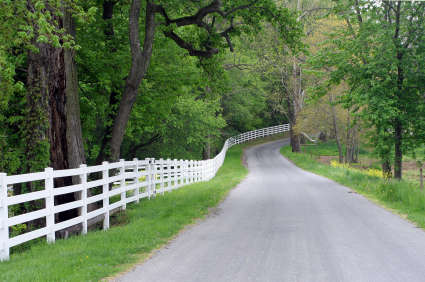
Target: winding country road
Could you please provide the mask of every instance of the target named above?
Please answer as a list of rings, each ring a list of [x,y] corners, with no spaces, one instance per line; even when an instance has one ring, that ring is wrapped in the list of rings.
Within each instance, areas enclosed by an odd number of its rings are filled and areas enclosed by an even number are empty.
[[[278,141],[250,148],[246,152],[249,174],[246,179],[232,191],[226,199],[211,216],[183,232],[168,245],[157,252],[146,262],[137,266],[127,273],[117,278],[118,281],[179,281],[183,282],[196,281],[397,281],[409,282],[425,280],[425,232],[406,221],[346,188],[327,179],[299,169],[279,154],[279,148],[288,141]]]

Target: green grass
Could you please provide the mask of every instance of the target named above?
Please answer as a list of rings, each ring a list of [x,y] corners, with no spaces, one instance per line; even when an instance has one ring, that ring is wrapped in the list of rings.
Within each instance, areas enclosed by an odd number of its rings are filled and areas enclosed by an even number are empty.
[[[59,240],[54,244],[38,243],[32,246],[28,251],[13,254],[9,261],[0,263],[0,281],[77,281],[98,280],[124,270],[133,264],[145,258],[155,249],[165,244],[174,236],[187,225],[193,223],[196,219],[204,217],[212,207],[216,206],[227,194],[234,187],[246,176],[247,172],[241,161],[243,149],[250,144],[234,146],[228,151],[225,162],[214,179],[208,182],[194,184],[184,187],[151,200],[142,200],[139,205],[129,205],[125,214],[121,220],[128,224],[113,227],[106,232],[102,231],[93,231],[84,236],[77,236],[64,240]],[[263,142],[257,140],[251,144]]]
[[[389,180],[367,175],[359,171],[342,168],[336,168],[319,162],[309,154],[303,153],[292,153],[289,146],[286,146],[281,149],[281,153],[301,168],[326,177],[331,179],[343,185],[351,188],[372,200],[404,216],[421,227],[425,229],[425,195],[423,191],[419,190],[417,185],[406,181]]]
[[[326,142],[320,142],[306,146],[302,146],[302,150],[304,153],[316,156],[338,156],[338,151],[336,143],[334,140],[330,140]],[[371,154],[368,150],[365,150],[362,146],[359,153],[361,157],[372,156],[372,152]],[[345,156],[345,151],[344,154]]]
[[[302,147],[302,151],[307,154],[317,156],[338,156],[338,152],[335,141],[328,141],[330,142],[320,143],[314,144]]]

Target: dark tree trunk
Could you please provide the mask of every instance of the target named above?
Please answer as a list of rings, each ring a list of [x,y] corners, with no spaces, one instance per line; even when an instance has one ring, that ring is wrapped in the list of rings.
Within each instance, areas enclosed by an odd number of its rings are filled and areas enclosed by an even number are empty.
[[[34,148],[33,144],[37,144],[38,140],[42,140],[45,147],[49,148],[48,153],[50,160],[50,166],[56,170],[76,167],[85,162],[80,120],[77,80],[73,51],[54,47],[48,44],[41,44],[33,42],[40,52],[29,52],[28,59],[28,79],[27,83],[28,93],[27,99],[29,121],[31,116],[40,116],[44,117],[35,121],[38,125],[27,124],[29,131],[35,131],[34,141],[28,140],[26,151],[30,166],[28,170],[33,170],[40,157],[39,148]],[[71,16],[68,11],[64,9],[64,18],[60,18],[53,14],[53,22],[58,23],[68,33],[72,35],[74,30]],[[76,194],[67,194],[55,198],[56,203],[60,204],[76,200]],[[77,209],[58,214],[59,222],[79,215]],[[73,181],[71,177],[55,179],[54,186],[58,187],[72,185]],[[35,170],[41,170],[38,166]]]
[[[385,178],[390,179],[392,177],[392,173],[391,162],[388,160],[384,160],[382,164],[382,168],[383,174]]]
[[[50,141],[50,150],[51,166],[56,170],[69,168],[69,164],[67,158],[68,152],[66,136],[67,128],[65,107],[66,99],[65,89],[66,87],[65,74],[64,51],[60,48],[49,47],[48,65],[49,73],[48,79],[49,91],[50,121],[51,129],[49,137]]]
[[[28,51],[27,84],[26,107],[25,130],[24,134],[26,139],[25,146],[26,167],[25,172],[30,172],[41,171],[50,164],[49,135],[50,128],[49,117],[49,105],[48,72],[46,63],[47,59],[47,46],[44,44],[34,44],[38,47],[39,53]]]
[[[355,125],[351,125],[350,115],[348,115],[347,121],[347,125],[346,146],[346,150],[345,159],[346,163],[354,163],[358,161],[358,153],[357,130],[357,126]]]
[[[323,142],[326,142],[327,140],[327,132],[320,132],[318,138],[320,140]]]
[[[51,125],[49,137],[50,141],[50,152],[51,166],[56,170],[66,169],[70,168],[69,156],[73,153],[68,147],[67,136],[71,136],[73,133],[68,131],[68,126],[66,108],[67,107],[66,86],[66,78],[64,52],[63,48],[56,48],[50,47],[49,58],[48,56],[49,68],[49,95],[50,117],[50,125]],[[56,204],[61,204],[77,200],[76,194],[67,194],[56,197],[55,200]],[[78,210],[71,210],[59,213],[57,220],[62,221],[78,216]],[[66,178],[57,178],[54,183],[55,187],[69,186],[73,184],[71,176]]]
[[[112,134],[113,124],[112,124],[117,114],[116,108],[120,101],[119,98],[120,94],[118,90],[123,85],[113,85],[112,88],[109,99],[109,103],[107,120],[110,121],[106,127],[101,138],[100,152],[96,159],[96,164],[100,164],[103,160],[109,159],[110,154],[109,149],[107,150]],[[114,13],[114,8],[117,1],[104,0],[103,5],[103,12],[102,19],[104,20],[105,24],[103,32],[105,36],[105,43],[109,50],[111,54],[115,53],[117,50],[113,40],[115,35],[113,23],[112,21]]]
[[[294,129],[296,125],[296,121],[297,115],[296,111],[295,102],[290,97],[286,97],[286,102],[288,110],[288,116],[290,127],[290,143],[292,151],[293,152],[301,152],[300,137],[299,135]]]
[[[329,100],[331,109],[332,117],[333,129],[337,146],[338,150],[339,158],[339,163],[343,163],[344,158],[341,144],[340,139],[337,122],[336,117],[335,109],[333,103],[333,97],[331,93],[329,96]]]
[[[394,175],[396,179],[401,180],[402,178],[402,140],[403,136],[402,129],[403,131],[402,124],[400,118],[396,118],[394,125],[395,134],[394,135],[395,152],[394,167]],[[397,85],[398,109],[403,111],[404,104],[400,101],[403,94],[404,69],[403,71],[403,53],[398,50],[396,56],[398,61],[397,68]],[[395,32],[394,36],[395,42],[396,47],[400,47],[398,42],[400,31],[401,2],[402,1],[398,1],[397,4],[396,9],[394,9],[395,15]]]
[[[65,90],[66,102],[65,106],[66,118],[66,124],[67,154],[69,168],[77,168],[82,164],[86,163],[82,133],[80,111],[78,87],[77,71],[75,59],[75,51],[72,49],[64,49],[65,79],[66,86]],[[66,8],[64,14],[64,28],[66,33],[75,37],[75,24],[71,14]],[[76,182],[75,178],[73,182]]]
[[[402,126],[400,121],[396,119],[395,126],[395,149],[394,170],[394,176],[395,178],[400,180],[402,177]]]
[[[101,162],[105,160],[110,159],[110,148],[108,148],[111,139],[113,126],[112,122],[111,123],[111,124],[106,126],[106,127],[103,133],[100,150],[99,154],[96,159],[96,164],[100,164]],[[119,99],[119,93],[116,91],[111,91],[110,95],[109,104],[109,112],[107,118],[109,121],[114,121],[117,114],[115,109],[114,111],[115,105],[119,104],[120,100]]]
[[[203,148],[203,159],[206,160],[210,159],[211,157],[211,135],[208,135],[206,144],[205,145]]]
[[[129,30],[130,43],[132,59],[130,71],[126,81],[125,87],[119,107],[117,115],[114,121],[111,138],[109,143],[110,153],[109,160],[118,160],[120,156],[120,149],[125,134],[125,130],[129,119],[132,108],[136,100],[140,84],[145,75],[149,65],[152,53],[153,42],[155,30],[155,22],[154,18],[155,14],[154,8],[150,2],[147,3],[145,21],[145,33],[143,47],[142,51],[140,47],[139,28],[139,21],[141,6],[141,0],[133,0],[131,4],[129,20],[130,21]]]
[[[292,151],[293,152],[301,152],[300,137],[300,135],[295,133],[294,130],[293,131],[291,126],[290,133],[290,143]]]
[[[38,47],[39,53],[31,51],[28,52],[27,82],[26,83],[27,88],[26,97],[26,115],[24,132],[25,140],[25,166],[23,170],[24,173],[41,171],[50,164],[49,135],[50,130],[49,123],[49,114],[48,77],[48,69],[46,64],[48,52],[47,45],[33,42],[34,46]],[[40,190],[44,189],[44,185],[31,182],[14,186],[14,193],[18,194]],[[19,213],[25,213],[42,208],[44,204],[40,201],[36,201],[30,204],[23,203],[19,205]],[[43,224],[41,220],[30,221],[27,226],[28,230],[33,230],[36,226],[40,226]]]

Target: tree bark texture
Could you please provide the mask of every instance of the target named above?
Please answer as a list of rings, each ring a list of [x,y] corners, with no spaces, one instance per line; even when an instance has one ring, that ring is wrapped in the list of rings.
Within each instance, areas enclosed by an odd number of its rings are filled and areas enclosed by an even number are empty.
[[[394,176],[395,178],[400,180],[402,177],[402,126],[400,121],[396,119],[395,126],[395,144],[394,149],[395,149],[394,170]]]
[[[75,50],[65,48],[64,51],[65,79],[65,95],[66,99],[65,103],[66,123],[67,155],[69,168],[77,168],[82,164],[86,163],[82,133],[80,113],[80,108],[78,88],[77,69],[75,59]],[[75,36],[75,24],[71,14],[66,8],[64,14],[64,28],[66,33]],[[72,181],[76,183],[76,180]]]
[[[33,45],[38,48],[38,52],[29,51],[28,60],[27,102],[28,108],[28,115],[41,117],[36,121],[39,125],[28,124],[28,132],[34,131],[34,136],[29,135],[28,138],[34,138],[33,142],[28,139],[26,152],[29,160],[33,159],[32,167],[28,167],[29,172],[34,169],[34,165],[40,156],[38,149],[32,145],[43,141],[49,149],[50,166],[57,170],[77,167],[85,161],[80,120],[78,85],[74,57],[74,51],[52,46],[51,44],[38,43],[34,40]],[[66,8],[62,19],[53,13],[53,21],[59,24],[59,28],[64,28],[66,32],[72,35],[74,31],[71,15]],[[78,195],[68,194],[54,198],[57,205],[75,200]],[[55,187],[73,185],[73,178],[55,178]],[[58,220],[62,221],[77,216],[79,211],[75,210],[59,213]],[[33,4],[29,1],[29,5]]]

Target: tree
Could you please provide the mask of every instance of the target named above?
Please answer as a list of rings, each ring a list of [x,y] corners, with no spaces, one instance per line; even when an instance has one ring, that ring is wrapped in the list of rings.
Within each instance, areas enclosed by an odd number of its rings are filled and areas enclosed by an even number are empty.
[[[290,137],[290,141],[293,152],[300,152],[300,134],[296,131],[297,127],[296,124],[298,115],[302,110],[306,96],[306,89],[311,78],[308,74],[304,73],[302,65],[305,61],[307,53],[306,48],[302,48],[303,52],[290,48],[278,35],[279,31],[272,25],[264,25],[268,32],[264,34],[257,35],[252,46],[257,51],[258,61],[256,71],[262,78],[268,82],[268,104],[272,109],[273,115],[278,117],[273,119],[282,121],[282,117],[291,124]],[[311,35],[312,31],[315,26],[315,22],[320,15],[317,13],[327,8],[320,6],[324,4],[317,1],[285,1],[284,5],[292,8],[292,10],[297,12],[297,22],[304,28],[307,35]],[[309,41],[308,37],[304,37],[303,44]]]
[[[402,155],[424,141],[418,137],[423,135],[423,105],[419,102],[424,100],[420,83],[424,79],[425,74],[420,65],[423,58],[423,49],[424,39],[423,28],[425,4],[421,2],[385,1],[379,3],[355,0],[335,2],[335,14],[346,22],[344,26],[336,31],[332,37],[332,45],[334,49],[323,49],[320,55],[316,58],[317,66],[331,69],[329,84],[339,83],[344,80],[349,86],[349,90],[343,98],[343,103],[364,118],[368,126],[375,129],[375,133],[371,140],[382,161],[383,170],[386,175],[391,175],[391,150],[394,149],[394,176],[400,180],[402,176]]]
[[[273,1],[268,0],[256,1],[223,1],[215,0],[210,2],[198,1],[188,1],[184,3],[176,2],[157,4],[152,1],[146,1],[144,21],[144,34],[143,47],[141,47],[139,18],[143,6],[140,0],[132,0],[129,17],[129,35],[132,59],[131,65],[117,113],[112,127],[112,131],[108,146],[102,154],[107,155],[114,160],[119,158],[121,146],[130,114],[138,94],[140,84],[145,76],[149,66],[152,53],[157,24],[161,25],[162,34],[172,40],[181,48],[187,50],[188,54],[206,60],[219,53],[224,40],[227,46],[232,50],[231,36],[243,32],[259,29],[261,20],[266,19],[278,27],[281,35],[291,44],[295,45],[300,34],[293,19],[287,10],[277,8]],[[186,14],[178,15],[182,4],[185,8]],[[188,32],[196,34],[195,38],[188,37]],[[161,21],[155,19],[157,14],[161,17]]]
[[[13,112],[1,111],[7,115],[8,126],[6,139],[13,142],[6,155],[16,157],[21,162],[18,169],[11,169],[12,172],[21,173],[39,171],[48,166],[58,169],[74,168],[85,162],[84,148],[82,138],[79,107],[78,83],[75,62],[75,42],[73,38],[75,28],[73,15],[82,17],[90,14],[78,10],[78,6],[74,1],[59,2],[35,0],[24,3],[19,1],[6,1],[1,3],[2,10],[1,17],[9,23],[6,27],[0,31],[0,37],[10,41],[2,45],[6,62],[9,69],[6,77],[8,82],[7,93],[10,97],[7,103],[13,106],[20,106],[25,109]],[[15,194],[39,190],[39,185],[31,183],[17,185],[14,190]],[[71,194],[56,198],[57,203],[64,203],[75,199],[78,195]],[[73,179],[55,179],[55,187],[73,184]],[[73,212],[59,213],[59,221],[74,216]],[[40,203],[32,205],[20,205],[20,208],[29,211]],[[12,149],[16,150],[14,155]]]

